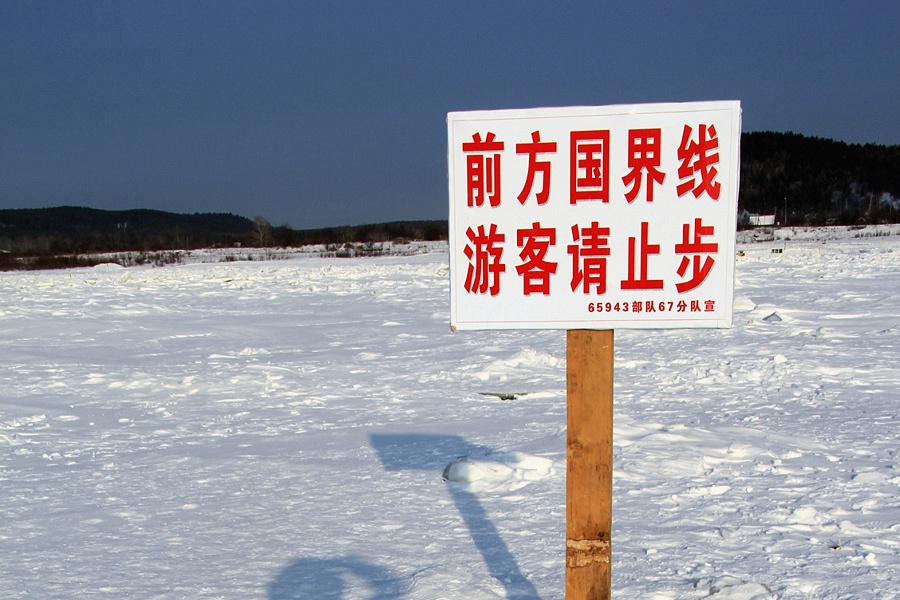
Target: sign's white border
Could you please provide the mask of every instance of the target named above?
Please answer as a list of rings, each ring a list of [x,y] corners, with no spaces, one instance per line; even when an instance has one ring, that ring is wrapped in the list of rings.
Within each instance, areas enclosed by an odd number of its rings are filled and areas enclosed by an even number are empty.
[[[723,328],[732,324],[741,116],[739,101],[706,102],[572,107],[456,112],[448,113],[448,143],[451,324],[452,329],[584,329]],[[682,240],[681,225],[696,217],[715,227],[715,240],[719,247],[714,268],[696,293],[676,294],[671,289],[643,293],[623,292],[610,285],[604,295],[572,293],[567,277],[559,274],[551,294],[524,294],[515,267],[518,256],[515,231],[536,222],[557,229],[559,239],[547,258],[566,268],[572,260],[566,251],[572,222],[610,225],[609,245],[613,250],[608,262],[607,278],[611,284],[623,279],[627,264],[624,249],[642,221],[649,223],[653,242],[669,248]],[[628,129],[659,127],[669,148],[679,146],[683,125],[716,124],[719,158],[716,167],[721,190],[719,200],[675,196],[679,163],[674,152],[667,152],[660,169],[668,175],[664,186],[658,187],[652,203],[640,198],[627,204],[622,174],[626,169]],[[568,136],[571,131],[610,130],[612,153],[610,163],[617,161],[618,169],[610,173],[610,202],[588,201],[568,203]],[[466,157],[461,144],[489,131],[505,142],[501,179],[504,190],[500,206],[467,207]],[[501,294],[469,294],[464,287],[469,262],[464,255],[467,228],[496,222],[506,234]],[[540,207],[533,196],[521,204],[516,198],[527,173],[527,157],[516,153],[515,143],[531,141],[531,132],[541,130],[542,140],[557,140],[559,151],[553,155],[549,201]],[[604,309],[636,303],[670,308],[654,315]],[[697,301],[716,308],[712,311],[678,311],[671,308],[674,300]],[[673,273],[675,256],[654,256],[654,269]],[[599,301],[600,311],[592,310]]]

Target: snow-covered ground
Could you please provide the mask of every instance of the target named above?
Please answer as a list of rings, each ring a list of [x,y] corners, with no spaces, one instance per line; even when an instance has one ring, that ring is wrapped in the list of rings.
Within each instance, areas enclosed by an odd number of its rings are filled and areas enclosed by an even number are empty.
[[[317,258],[0,274],[0,598],[439,599],[564,598],[565,447],[565,332],[556,331],[449,332],[446,247],[423,255],[365,259]],[[743,244],[737,261],[736,310],[733,330],[616,331],[616,396],[613,597],[623,599],[900,599],[900,237],[853,237],[855,230],[829,230],[833,234]]]

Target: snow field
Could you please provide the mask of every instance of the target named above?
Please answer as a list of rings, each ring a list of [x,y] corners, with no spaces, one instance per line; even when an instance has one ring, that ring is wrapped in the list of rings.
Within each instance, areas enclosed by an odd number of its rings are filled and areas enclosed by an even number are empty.
[[[449,333],[446,249],[419,256],[351,260],[306,258],[280,261],[0,274],[0,479],[5,493],[0,497],[0,598],[390,598],[419,599],[564,598],[565,333],[550,331]],[[616,598],[824,599],[900,597],[900,472],[898,433],[900,238],[852,239],[745,244],[737,260],[735,328],[727,330],[616,332],[616,385],[613,568]]]

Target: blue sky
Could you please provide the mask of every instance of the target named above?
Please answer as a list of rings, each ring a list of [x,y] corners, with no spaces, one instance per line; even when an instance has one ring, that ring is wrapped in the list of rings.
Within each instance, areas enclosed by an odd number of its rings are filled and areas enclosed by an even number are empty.
[[[499,2],[259,1],[33,2],[2,0],[0,4],[0,209],[76,205],[107,209],[150,208],[180,212],[228,212],[300,228],[447,217],[446,112],[460,110],[736,99],[742,102],[744,131],[788,131],[858,143],[900,144],[900,46],[898,1],[846,2]]]

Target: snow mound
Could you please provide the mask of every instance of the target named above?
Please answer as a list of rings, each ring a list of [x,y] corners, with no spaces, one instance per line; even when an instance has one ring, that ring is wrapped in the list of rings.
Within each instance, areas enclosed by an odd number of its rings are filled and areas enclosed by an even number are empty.
[[[737,313],[751,312],[757,308],[756,303],[751,299],[746,297],[738,296],[734,298],[733,311]]]
[[[474,377],[482,381],[497,380],[501,381],[528,376],[536,372],[555,371],[561,366],[562,360],[547,353],[531,349],[524,349],[508,359],[497,360],[487,366],[482,370],[474,374]]]
[[[448,464],[441,476],[447,481],[466,484],[474,491],[514,491],[522,488],[530,483],[552,477],[556,472],[552,459],[517,452],[493,454],[485,458],[462,457]]]
[[[694,586],[699,590],[704,591],[708,590],[708,596],[716,596],[716,600],[774,600],[776,597],[766,585],[752,582],[746,582],[731,576],[724,576],[716,578],[702,579]]]

